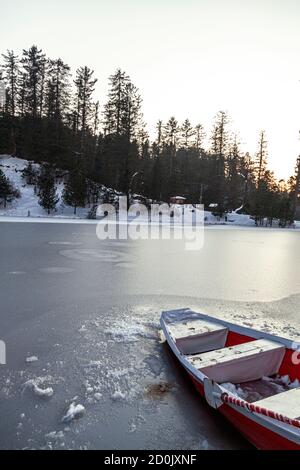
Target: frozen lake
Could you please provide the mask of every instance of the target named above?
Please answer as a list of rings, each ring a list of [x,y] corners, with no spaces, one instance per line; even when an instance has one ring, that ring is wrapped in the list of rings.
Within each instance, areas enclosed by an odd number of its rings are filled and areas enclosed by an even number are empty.
[[[238,322],[295,337],[300,336],[300,232],[279,230],[206,228],[203,250],[189,252],[184,249],[184,242],[179,240],[125,241],[98,241],[93,225],[14,223],[0,222],[0,338],[7,343],[7,366],[0,366],[0,448],[91,448],[116,449],[120,448],[177,449],[241,449],[250,447],[229,424],[211,410],[201,401],[187,378],[158,336],[160,310],[183,307],[191,307],[212,315],[229,318]],[[84,416],[67,424],[60,422],[71,402],[85,406]],[[53,396],[39,397],[36,390],[53,388]],[[37,361],[25,362],[31,356],[37,356]]]

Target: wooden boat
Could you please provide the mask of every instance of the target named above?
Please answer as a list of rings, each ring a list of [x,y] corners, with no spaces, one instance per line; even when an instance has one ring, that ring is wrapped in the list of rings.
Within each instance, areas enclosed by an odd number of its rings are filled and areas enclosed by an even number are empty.
[[[169,346],[194,383],[201,396],[205,398],[209,405],[221,413],[255,446],[260,449],[279,450],[300,450],[300,382],[300,355],[297,351],[297,343],[287,339],[231,323],[186,309],[162,312],[161,326]]]

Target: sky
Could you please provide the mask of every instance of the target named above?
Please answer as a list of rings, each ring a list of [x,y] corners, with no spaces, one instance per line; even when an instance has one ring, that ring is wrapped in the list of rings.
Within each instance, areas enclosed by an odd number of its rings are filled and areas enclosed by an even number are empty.
[[[108,77],[119,67],[125,70],[139,89],[142,96],[144,117],[152,138],[158,118],[166,121],[173,114],[179,122],[188,117],[193,124],[203,123],[208,135],[211,131],[214,116],[220,110],[226,110],[231,118],[230,127],[233,132],[238,132],[242,148],[253,154],[257,151],[258,132],[265,130],[268,143],[270,169],[274,171],[277,178],[288,178],[294,171],[296,159],[300,152],[300,0],[35,0],[0,0],[0,53],[13,49],[18,52],[36,43],[51,59],[60,57],[72,67],[73,73],[80,65],[87,65],[94,69],[98,82],[95,97],[104,105],[108,88]]]

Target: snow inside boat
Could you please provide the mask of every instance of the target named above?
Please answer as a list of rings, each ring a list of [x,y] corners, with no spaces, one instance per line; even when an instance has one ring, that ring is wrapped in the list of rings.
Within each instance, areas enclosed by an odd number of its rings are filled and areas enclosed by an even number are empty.
[[[256,330],[231,323],[186,309],[162,312],[161,326],[169,346],[181,364],[188,373],[197,389],[210,405],[221,413],[255,446],[260,449],[277,450],[300,450],[300,360],[296,360],[298,353],[294,354],[297,349],[293,341]]]

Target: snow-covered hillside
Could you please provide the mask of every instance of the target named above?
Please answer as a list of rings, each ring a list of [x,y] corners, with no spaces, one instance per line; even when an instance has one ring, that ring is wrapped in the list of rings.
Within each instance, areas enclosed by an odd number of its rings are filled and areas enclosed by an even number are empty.
[[[58,183],[57,192],[59,199],[55,212],[49,215],[38,203],[38,196],[35,194],[33,185],[27,185],[22,177],[22,171],[27,165],[28,161],[7,155],[0,155],[0,167],[5,174],[13,183],[16,189],[20,191],[21,197],[8,204],[6,208],[0,202],[0,217],[27,217],[37,218],[46,217],[50,219],[54,218],[59,219],[86,219],[90,210],[90,206],[83,208],[78,208],[75,216],[74,209],[63,202],[62,195],[64,187],[64,182]],[[234,212],[227,214],[227,217],[220,218],[215,216],[210,211],[205,211],[204,216],[205,225],[250,226],[255,226],[255,222],[249,215],[241,214]],[[36,169],[40,168],[38,164],[32,164]],[[296,222],[296,228],[300,228],[300,222]],[[276,223],[273,225],[276,227]]]
[[[27,217],[41,217],[74,218],[86,218],[91,207],[81,208],[76,209],[78,214],[74,215],[74,209],[71,207],[64,204],[62,197],[64,187],[64,183],[59,183],[57,187],[57,196],[59,197],[59,201],[57,205],[56,211],[48,216],[46,211],[38,204],[38,196],[35,194],[33,185],[27,185],[22,178],[22,171],[26,166],[28,162],[25,160],[5,155],[0,155],[0,168],[20,192],[21,196],[19,199],[15,199],[12,203],[8,204],[5,209],[0,202],[0,216]],[[33,164],[33,168],[39,169],[39,164]]]

